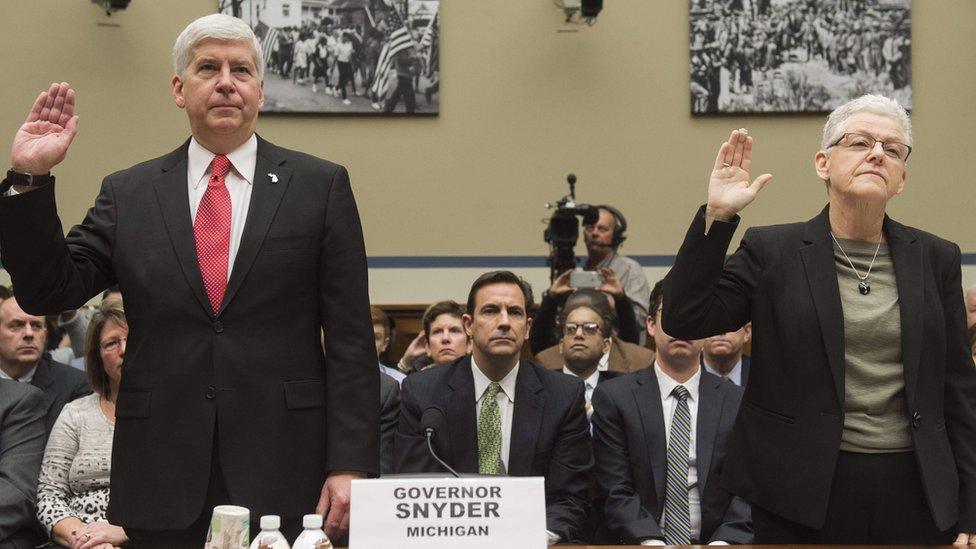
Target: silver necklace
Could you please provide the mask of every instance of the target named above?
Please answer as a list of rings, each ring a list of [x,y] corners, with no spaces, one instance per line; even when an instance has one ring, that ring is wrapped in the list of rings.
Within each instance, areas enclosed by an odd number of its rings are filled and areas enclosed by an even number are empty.
[[[870,293],[871,288],[870,283],[867,279],[869,277],[882,243],[880,238],[873,257],[865,275],[861,276],[854,265],[852,261],[835,236],[830,231],[831,237],[849,263],[856,276],[859,280],[858,289],[862,295],[866,295]]]

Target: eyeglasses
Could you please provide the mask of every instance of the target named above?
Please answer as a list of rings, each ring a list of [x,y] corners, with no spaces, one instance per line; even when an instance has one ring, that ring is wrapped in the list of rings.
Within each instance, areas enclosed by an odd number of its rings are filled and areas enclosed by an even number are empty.
[[[121,346],[121,344],[127,341],[127,336],[122,338],[117,338],[113,339],[100,343],[100,347],[102,351],[109,352],[115,352],[119,350]]]
[[[855,132],[843,134],[838,140],[828,147],[841,146],[857,152],[866,152],[874,148],[876,143],[881,143],[886,156],[895,160],[906,162],[913,148],[903,143],[895,141],[883,141],[865,133]]]
[[[578,330],[581,329],[585,335],[591,336],[596,335],[600,332],[600,324],[589,322],[580,324],[574,323],[566,323],[563,328],[563,332],[565,336],[575,336]]]

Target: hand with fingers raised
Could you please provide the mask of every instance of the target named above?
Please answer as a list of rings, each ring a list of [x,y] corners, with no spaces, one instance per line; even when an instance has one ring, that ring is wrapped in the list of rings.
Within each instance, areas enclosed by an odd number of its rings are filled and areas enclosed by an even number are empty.
[[[752,202],[763,187],[773,176],[769,174],[762,174],[750,183],[750,175],[753,139],[744,128],[733,131],[727,141],[721,145],[715,160],[714,166],[710,176],[706,209],[706,233],[713,220],[728,221]]]
[[[46,174],[64,159],[70,144],[77,132],[78,116],[74,114],[75,106],[75,93],[68,83],[52,83],[49,89],[38,96],[25,122],[19,128],[14,138],[11,155],[12,167],[16,171],[35,175]]]

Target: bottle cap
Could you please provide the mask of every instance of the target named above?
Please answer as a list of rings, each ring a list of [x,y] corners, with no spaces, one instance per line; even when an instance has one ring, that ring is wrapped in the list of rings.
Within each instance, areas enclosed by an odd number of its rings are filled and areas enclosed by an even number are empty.
[[[308,514],[303,516],[303,527],[307,529],[321,529],[323,524],[323,520],[321,515],[315,514]]]
[[[280,527],[280,516],[276,515],[265,515],[260,518],[260,526],[262,530],[278,530]]]

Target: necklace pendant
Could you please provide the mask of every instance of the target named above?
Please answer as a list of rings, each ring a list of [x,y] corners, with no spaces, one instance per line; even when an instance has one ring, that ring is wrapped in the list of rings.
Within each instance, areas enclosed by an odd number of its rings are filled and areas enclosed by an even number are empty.
[[[865,295],[869,294],[871,289],[870,284],[869,282],[865,281],[861,281],[858,285],[859,292],[863,295]]]

